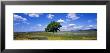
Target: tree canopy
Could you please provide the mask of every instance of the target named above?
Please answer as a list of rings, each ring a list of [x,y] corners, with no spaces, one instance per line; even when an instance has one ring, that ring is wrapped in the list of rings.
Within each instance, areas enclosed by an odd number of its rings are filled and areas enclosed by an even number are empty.
[[[46,29],[45,27],[45,31],[48,32],[53,32],[53,33],[58,31],[59,30],[60,32],[60,27],[62,27],[60,23],[59,22],[51,21],[48,25]]]

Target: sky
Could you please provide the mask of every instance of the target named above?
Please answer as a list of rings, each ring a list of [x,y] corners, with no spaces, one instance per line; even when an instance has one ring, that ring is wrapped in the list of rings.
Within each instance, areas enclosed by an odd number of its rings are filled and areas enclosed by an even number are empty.
[[[97,13],[14,13],[13,16],[14,20],[13,18],[14,26],[14,32],[25,32],[40,31],[44,31],[48,24],[52,21],[61,22],[59,23],[63,26],[59,29],[62,31],[66,31],[77,30],[84,30],[93,29],[97,29]]]

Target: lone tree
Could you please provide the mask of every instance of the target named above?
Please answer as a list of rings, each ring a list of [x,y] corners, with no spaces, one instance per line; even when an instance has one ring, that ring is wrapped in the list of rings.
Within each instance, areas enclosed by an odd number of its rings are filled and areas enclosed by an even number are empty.
[[[46,29],[45,27],[45,31],[48,32],[53,32],[53,33],[58,31],[59,30],[60,32],[60,27],[62,27],[59,22],[51,21],[48,25]]]

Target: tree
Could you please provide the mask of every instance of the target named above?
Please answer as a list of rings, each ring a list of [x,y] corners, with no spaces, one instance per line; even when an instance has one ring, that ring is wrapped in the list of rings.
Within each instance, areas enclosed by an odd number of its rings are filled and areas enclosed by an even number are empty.
[[[60,32],[60,27],[62,27],[59,22],[51,21],[48,25],[46,29],[45,27],[45,31],[48,32],[53,32],[53,33],[58,31],[59,30]]]

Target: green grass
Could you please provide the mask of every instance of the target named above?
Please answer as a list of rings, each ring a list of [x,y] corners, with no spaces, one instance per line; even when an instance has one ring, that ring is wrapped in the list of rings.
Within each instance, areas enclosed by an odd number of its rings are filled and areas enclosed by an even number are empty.
[[[14,40],[97,40],[97,32],[95,31],[82,31],[78,32],[54,32],[56,33],[48,32],[15,32],[14,35]]]

